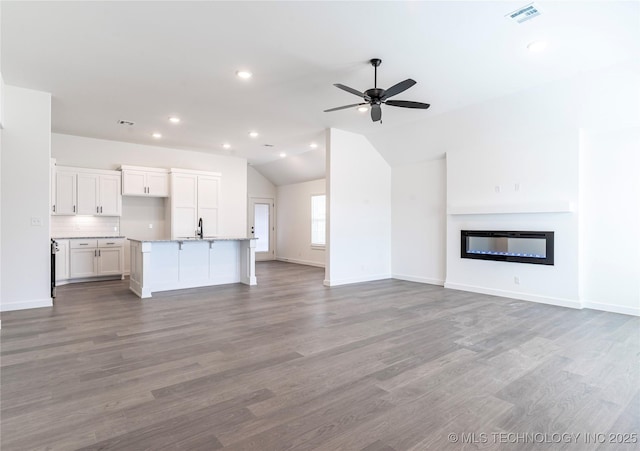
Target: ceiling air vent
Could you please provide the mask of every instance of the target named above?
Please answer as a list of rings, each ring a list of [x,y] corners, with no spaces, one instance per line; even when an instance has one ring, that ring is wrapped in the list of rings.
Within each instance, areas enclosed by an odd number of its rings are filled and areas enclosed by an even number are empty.
[[[538,16],[541,14],[541,11],[533,2],[510,13],[506,16],[518,23],[522,23]]]
[[[119,120],[116,122],[120,125],[134,126],[134,122],[125,120]]]

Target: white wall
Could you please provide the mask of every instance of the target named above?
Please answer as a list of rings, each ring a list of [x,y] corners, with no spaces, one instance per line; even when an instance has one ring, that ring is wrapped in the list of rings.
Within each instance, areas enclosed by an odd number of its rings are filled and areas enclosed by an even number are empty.
[[[393,278],[440,285],[445,283],[446,263],[446,171],[446,160],[442,158],[392,168],[391,202],[392,220],[392,236],[391,241]]]
[[[327,134],[327,191],[328,213],[327,262],[325,272],[325,284],[331,286],[387,278],[391,277],[391,170],[388,164],[364,136],[336,129],[330,129]]]
[[[50,184],[51,94],[10,86],[5,86],[5,110],[4,129],[2,133],[1,173],[2,187],[2,221],[0,238],[2,279],[0,310],[7,310],[51,306],[50,288],[49,193]],[[41,225],[31,225],[34,220]]]
[[[313,181],[277,187],[277,227],[276,252],[277,260],[285,261],[321,267],[325,267],[325,249],[311,248],[311,195],[326,194],[326,179],[321,179]]]
[[[248,192],[248,197],[261,198],[269,198],[276,199],[276,187],[270,181],[254,168],[252,166],[248,166],[247,176]]]
[[[580,192],[581,282],[581,295],[583,306],[622,313],[640,315],[640,182],[638,176],[640,165],[640,127],[629,127],[624,129],[585,133],[581,150]]]

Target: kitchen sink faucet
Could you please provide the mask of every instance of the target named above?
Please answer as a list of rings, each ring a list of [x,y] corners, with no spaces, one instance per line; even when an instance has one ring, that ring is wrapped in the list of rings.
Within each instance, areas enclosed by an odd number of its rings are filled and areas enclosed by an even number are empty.
[[[196,232],[197,235],[202,239],[204,235],[203,232],[203,219],[201,218],[199,218],[198,225],[198,229]]]

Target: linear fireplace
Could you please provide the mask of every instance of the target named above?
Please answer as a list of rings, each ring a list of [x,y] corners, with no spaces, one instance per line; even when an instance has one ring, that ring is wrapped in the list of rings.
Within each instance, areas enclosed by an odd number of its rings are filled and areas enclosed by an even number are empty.
[[[514,262],[550,265],[554,265],[554,232],[542,231],[495,231],[461,230],[461,257],[464,258]]]

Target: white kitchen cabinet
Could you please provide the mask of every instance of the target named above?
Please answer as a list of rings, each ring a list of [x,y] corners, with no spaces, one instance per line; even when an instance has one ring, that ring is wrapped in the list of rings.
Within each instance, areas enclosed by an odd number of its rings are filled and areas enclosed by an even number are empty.
[[[58,250],[55,255],[55,278],[56,282],[65,280],[69,279],[69,240],[56,240]]]
[[[218,234],[219,228],[219,218],[220,174],[196,171],[188,171],[171,169],[171,178],[170,219],[171,239],[195,236],[198,225],[199,219],[203,218],[203,236],[214,236]]]
[[[126,196],[169,197],[169,171],[166,169],[129,166],[121,166],[122,174],[122,194]]]
[[[70,248],[70,273],[69,275],[71,279],[82,278],[88,278],[97,276],[97,252],[96,248]]]
[[[100,277],[105,276],[122,275],[124,272],[124,240],[120,238],[106,238],[102,239],[74,239],[70,240],[70,269],[68,278],[74,279]]]
[[[121,176],[119,172],[113,171],[65,167],[58,166],[55,171],[55,201],[52,206],[52,213],[58,215],[88,215],[121,216]]]
[[[98,197],[100,213],[98,214],[105,216],[121,216],[121,189],[120,191],[121,180],[120,175],[99,175],[99,185]]]
[[[55,188],[55,200],[52,206],[52,213],[56,215],[76,215],[77,199],[77,189],[76,185],[77,177],[77,173],[74,171],[63,170],[59,168],[55,170],[55,180],[54,184]]]
[[[119,275],[123,274],[123,248],[119,247],[117,248],[99,248],[97,261],[98,265],[97,270],[98,275],[102,276],[109,275]]]
[[[124,240],[117,238],[106,238],[102,239],[98,239],[98,276],[115,275],[122,275],[124,272]]]
[[[99,213],[98,195],[99,187],[99,177],[97,174],[85,173],[79,173],[77,176],[77,192],[78,190],[77,198],[78,204],[77,209],[77,213],[81,215],[98,215]]]
[[[77,178],[77,199],[78,203],[77,210],[78,214],[85,215],[121,216],[120,175],[107,175],[87,173],[78,173]]]

